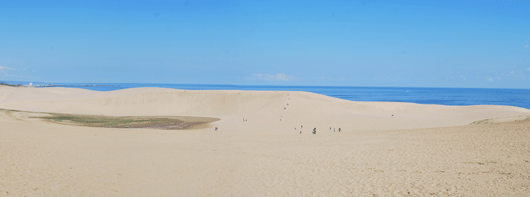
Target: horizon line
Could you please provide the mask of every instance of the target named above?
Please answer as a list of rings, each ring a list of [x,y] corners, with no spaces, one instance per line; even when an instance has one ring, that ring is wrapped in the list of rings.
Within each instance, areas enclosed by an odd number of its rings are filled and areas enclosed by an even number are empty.
[[[53,83],[43,82],[21,81],[0,81],[0,84],[4,82],[11,82],[24,83],[28,84],[31,83],[52,84],[59,84],[63,85],[68,84],[82,84],[86,85],[97,84],[160,84],[183,85],[203,85],[226,86],[268,86],[291,87],[340,87],[363,88],[429,88],[452,89],[509,89],[526,90],[530,90],[530,88],[496,88],[474,87],[426,87],[418,86],[414,87],[410,86],[347,86],[327,85],[329,86],[323,85],[259,85],[237,84],[193,84],[171,83],[136,83],[126,82],[114,83],[102,82],[98,83],[92,82],[88,83],[78,82],[65,82]],[[13,85],[26,85],[24,84],[10,84]]]

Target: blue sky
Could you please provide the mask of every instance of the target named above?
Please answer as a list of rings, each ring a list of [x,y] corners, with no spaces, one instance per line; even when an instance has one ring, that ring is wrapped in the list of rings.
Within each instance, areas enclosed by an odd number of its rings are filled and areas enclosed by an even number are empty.
[[[530,1],[521,0],[507,1],[396,0],[392,1],[375,0],[273,1],[201,1],[197,0],[179,1],[32,1],[0,0],[0,80],[13,81],[34,81],[56,83],[167,83],[200,84],[366,86],[411,87],[530,88]]]

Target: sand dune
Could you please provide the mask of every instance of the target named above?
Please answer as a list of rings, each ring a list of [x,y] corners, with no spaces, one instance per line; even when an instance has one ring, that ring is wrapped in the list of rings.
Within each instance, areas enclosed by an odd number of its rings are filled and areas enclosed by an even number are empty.
[[[103,115],[128,116],[200,116],[222,118],[217,124],[234,131],[240,128],[246,129],[261,127],[270,131],[294,130],[295,126],[304,125],[321,128],[338,127],[354,130],[368,130],[409,129],[464,125],[486,119],[515,118],[530,115],[530,110],[516,107],[500,106],[466,106],[466,107],[383,102],[354,102],[306,92],[295,92],[277,91],[273,92],[251,91],[203,91],[181,90],[158,88],[138,88],[121,90],[109,92],[99,92],[87,90],[70,88],[19,88],[3,87],[0,91],[0,108],[44,112]],[[243,117],[249,120],[246,124],[241,124]]]
[[[105,92],[66,88],[22,88],[0,87],[0,108],[30,111],[123,116],[184,116],[213,117],[222,119],[210,125],[221,128],[218,132],[210,128],[195,130],[170,131],[147,129],[127,129],[93,128],[53,124],[31,118],[29,113],[0,111],[0,196],[415,196],[524,196],[530,193],[529,121],[530,110],[505,106],[450,106],[379,102],[353,102],[305,92],[217,91],[197,91],[156,88],[139,88]],[[330,131],[328,127],[343,128],[341,133]],[[317,135],[310,134],[310,129],[318,127]],[[303,133],[299,134],[301,124]]]

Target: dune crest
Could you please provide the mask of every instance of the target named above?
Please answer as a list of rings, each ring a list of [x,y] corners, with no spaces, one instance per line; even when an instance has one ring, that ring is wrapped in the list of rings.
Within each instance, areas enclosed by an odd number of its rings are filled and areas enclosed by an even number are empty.
[[[458,106],[426,105],[410,103],[380,102],[359,102],[344,100],[307,92],[273,91],[202,90],[181,90],[161,88],[137,88],[103,92],[72,88],[22,88],[0,87],[0,108],[30,111],[81,114],[123,116],[185,116],[214,117],[222,119],[215,124],[234,130],[246,130],[253,127],[263,127],[273,131],[291,129],[297,125],[305,125],[324,128],[334,126],[349,129],[366,130],[410,129],[455,126],[464,125],[487,119],[505,120],[509,121],[515,118],[530,116],[530,110],[522,108],[506,106]],[[242,118],[249,120],[243,124]]]

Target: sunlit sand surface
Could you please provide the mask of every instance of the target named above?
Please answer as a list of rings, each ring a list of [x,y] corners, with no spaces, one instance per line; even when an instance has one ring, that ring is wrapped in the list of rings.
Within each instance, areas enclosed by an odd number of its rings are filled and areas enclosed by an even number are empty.
[[[353,102],[305,92],[215,91],[197,91],[150,88],[129,89],[110,92],[97,92],[79,89],[57,88],[22,88],[0,87],[0,108],[36,112],[116,116],[187,116],[217,118],[221,120],[208,123],[206,127],[186,130],[168,130],[149,128],[105,128],[58,124],[33,117],[40,113],[0,111],[0,196],[529,196],[530,181],[530,110],[505,106],[456,106],[422,105],[407,103]],[[317,134],[311,134],[312,128],[317,128]]]

